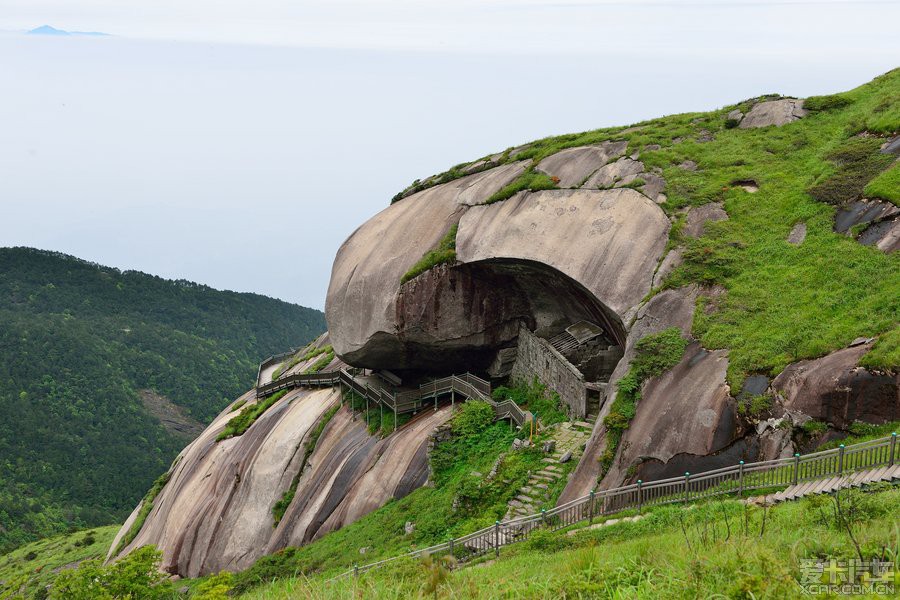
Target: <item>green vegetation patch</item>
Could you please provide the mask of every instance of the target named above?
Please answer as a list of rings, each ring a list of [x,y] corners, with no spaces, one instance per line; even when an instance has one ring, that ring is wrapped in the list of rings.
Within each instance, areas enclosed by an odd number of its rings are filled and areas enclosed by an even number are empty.
[[[558,181],[551,177],[534,169],[530,169],[521,175],[515,180],[493,194],[485,200],[484,204],[490,204],[508,199],[517,193],[524,190],[532,191],[556,189]]]
[[[893,157],[879,152],[883,139],[874,137],[853,137],[825,156],[836,166],[836,171],[811,187],[808,192],[819,201],[836,205],[862,198],[865,186],[892,162]]]
[[[131,552],[126,558],[105,566],[101,560],[89,560],[80,564],[77,568],[61,572],[50,589],[49,598],[53,600],[106,600],[123,599],[160,600],[172,598],[175,594],[175,587],[173,582],[169,580],[170,575],[160,570],[162,555],[154,546],[145,546]]]
[[[878,198],[889,201],[900,206],[900,162],[895,162],[893,166],[876,177],[867,184],[864,189],[864,195],[868,198]]]
[[[456,260],[456,239],[458,228],[458,224],[454,224],[435,249],[428,252],[414,265],[410,269],[401,279],[401,284],[405,283],[440,264],[451,263]]]
[[[804,101],[803,108],[813,112],[834,110],[848,106],[853,103],[853,99],[850,95],[842,93],[828,95],[808,97]]]
[[[118,524],[86,530],[48,538],[27,544],[5,555],[0,557],[0,598],[40,598],[45,588],[53,582],[58,571],[64,568],[72,568],[83,561],[91,559],[104,559],[119,528]]]
[[[282,390],[270,396],[259,400],[255,404],[244,406],[240,413],[231,419],[216,439],[218,441],[241,435],[246,432],[261,415],[279,400],[286,395],[288,390]]]
[[[500,401],[507,399],[511,399],[521,408],[528,411],[537,416],[541,424],[547,426],[568,420],[568,416],[558,393],[549,389],[535,376],[530,383],[520,381],[511,387],[499,386],[493,390],[492,395],[495,400]]]
[[[617,384],[617,393],[609,412],[603,422],[606,429],[606,449],[599,459],[603,473],[607,472],[612,464],[621,438],[636,413],[637,405],[641,398],[641,388],[648,379],[659,376],[679,363],[689,342],[676,326],[641,338],[636,345],[636,354],[627,373]]]
[[[334,351],[328,346],[329,351],[320,357],[315,363],[302,372],[305,374],[311,374],[319,372],[333,361],[335,357]]]

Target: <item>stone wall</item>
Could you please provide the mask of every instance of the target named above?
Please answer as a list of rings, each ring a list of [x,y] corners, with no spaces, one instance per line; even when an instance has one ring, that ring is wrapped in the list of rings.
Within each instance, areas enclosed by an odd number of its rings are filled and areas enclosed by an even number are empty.
[[[566,406],[571,417],[584,418],[587,413],[587,393],[583,375],[546,341],[538,337],[522,325],[519,331],[517,357],[510,376],[513,381],[523,381],[530,382],[534,376],[550,389],[558,393]]]

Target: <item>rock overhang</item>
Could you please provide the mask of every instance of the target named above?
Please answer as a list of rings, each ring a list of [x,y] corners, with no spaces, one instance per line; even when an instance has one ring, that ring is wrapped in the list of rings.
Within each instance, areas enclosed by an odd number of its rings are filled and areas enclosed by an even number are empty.
[[[523,191],[502,202],[483,204],[493,193],[512,182],[530,166],[529,161],[518,161],[419,192],[395,203],[365,223],[343,245],[336,256],[326,304],[326,314],[336,353],[352,365],[371,368],[438,370],[484,367],[494,352],[513,343],[520,322],[532,328],[586,319],[601,323],[613,341],[624,341],[624,323],[650,289],[653,274],[666,247],[670,222],[661,209],[640,192],[629,188]],[[431,269],[402,285],[401,277],[457,224],[455,263]]]

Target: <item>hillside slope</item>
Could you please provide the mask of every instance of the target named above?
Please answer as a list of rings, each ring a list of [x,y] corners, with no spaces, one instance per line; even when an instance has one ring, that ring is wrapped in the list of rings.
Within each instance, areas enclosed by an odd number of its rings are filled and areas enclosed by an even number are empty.
[[[176,454],[227,402],[254,381],[259,359],[316,336],[324,330],[323,313],[262,296],[221,291],[186,281],[172,281],[133,271],[123,272],[59,254],[23,248],[0,248],[0,491],[0,550],[77,525],[90,526],[122,520],[156,476],[165,470]]]

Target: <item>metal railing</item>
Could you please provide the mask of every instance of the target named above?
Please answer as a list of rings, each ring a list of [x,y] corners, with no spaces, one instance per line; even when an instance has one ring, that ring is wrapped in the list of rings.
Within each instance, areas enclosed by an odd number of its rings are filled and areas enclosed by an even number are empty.
[[[454,375],[422,384],[417,390],[394,392],[359,381],[349,369],[342,369],[338,371],[290,375],[260,386],[256,387],[256,398],[263,398],[282,390],[298,387],[322,387],[344,385],[364,399],[381,405],[393,411],[395,415],[416,412],[422,409],[426,400],[434,399],[436,403],[439,396],[460,394],[463,399],[478,399],[489,403],[493,408],[496,419],[509,419],[520,426],[524,426],[532,416],[529,412],[524,411],[511,400],[505,400],[499,403],[492,399],[490,383],[472,374]],[[268,359],[270,365],[275,357]]]
[[[534,529],[545,528],[555,531],[577,523],[631,509],[642,510],[647,507],[675,503],[686,503],[722,495],[737,494],[756,489],[785,488],[805,482],[848,476],[861,471],[900,464],[897,433],[887,437],[801,456],[745,464],[742,460],[737,465],[645,483],[639,480],[633,484],[602,491],[593,491],[587,495],[540,513],[501,522],[464,536],[436,545],[364,565],[358,565],[338,575],[334,579],[355,575],[404,559],[424,557],[429,554],[448,553],[463,561],[491,552],[499,553],[500,547],[527,540]]]

